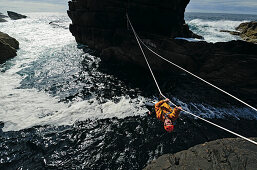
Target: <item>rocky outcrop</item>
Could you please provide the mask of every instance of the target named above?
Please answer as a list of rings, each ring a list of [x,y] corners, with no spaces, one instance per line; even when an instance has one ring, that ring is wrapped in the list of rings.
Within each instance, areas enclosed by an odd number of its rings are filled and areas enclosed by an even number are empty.
[[[190,31],[184,20],[184,12],[189,0],[177,0],[160,2],[156,0],[137,0],[133,1],[127,0],[128,1],[116,0],[73,0],[69,2],[69,7],[68,14],[72,21],[70,26],[70,30],[75,37],[77,42],[86,44],[91,43],[95,44],[98,38],[105,40],[107,46],[118,43],[119,39],[126,35],[128,27],[125,14],[128,12],[135,27],[138,31],[147,33],[163,35],[170,37],[175,37],[179,36],[188,37],[195,37],[196,35]]]
[[[8,21],[2,18],[0,18],[0,22],[6,22]]]
[[[0,12],[0,18],[7,18],[9,16],[7,16]]]
[[[249,42],[256,43],[257,43],[257,22],[255,21],[251,21],[253,22],[248,22],[242,23],[235,29],[239,31],[240,31],[240,37],[245,40]]]
[[[27,18],[27,16],[16,13],[11,11],[7,11],[8,16],[13,20],[19,20],[17,19]]]
[[[16,39],[11,37],[7,34],[0,32],[0,39],[5,43],[11,46],[12,48],[17,49],[19,48],[19,43]]]
[[[7,22],[4,18],[8,17],[4,15],[0,12],[0,22]]]
[[[167,154],[160,157],[156,160],[152,161],[148,166],[144,168],[145,170],[158,169],[180,170],[185,169],[189,170],[194,169],[224,170],[245,169],[249,170],[257,168],[257,147],[253,144],[249,142],[242,139],[236,138],[228,138],[209,142],[195,146],[187,150],[182,151],[174,154]],[[257,141],[257,138],[251,138],[256,141]]]
[[[239,36],[244,40],[248,42],[255,43],[257,43],[257,22],[255,21],[251,21],[253,22],[248,22],[242,23],[237,27],[236,28],[237,31],[220,30],[220,32],[225,32],[230,33],[230,34]]]
[[[16,53],[16,49],[20,48],[19,47],[19,42],[15,39],[11,37],[7,34],[0,32],[0,64],[5,62],[7,60],[16,56],[17,55]]]
[[[91,49],[95,49],[98,53],[104,62],[111,62],[116,61],[120,66],[122,64],[135,66],[136,65],[147,68],[143,57],[132,32],[128,26],[125,15],[127,11],[136,31],[146,44],[165,58],[212,82],[219,86],[223,86],[237,88],[244,92],[256,95],[257,91],[256,69],[257,65],[257,45],[242,41],[233,41],[225,43],[208,43],[203,41],[199,42],[188,42],[184,40],[177,40],[172,38],[177,37],[198,37],[190,31],[184,20],[184,12],[189,0],[183,0],[165,1],[161,3],[157,0],[151,0],[147,1],[143,0],[128,1],[114,0],[74,0],[69,2],[69,7],[68,14],[72,21],[70,28],[71,33],[74,35],[77,42],[88,45]],[[168,72],[173,73],[179,71],[167,63],[160,59],[145,49],[144,49],[149,59],[150,64],[155,71]]]

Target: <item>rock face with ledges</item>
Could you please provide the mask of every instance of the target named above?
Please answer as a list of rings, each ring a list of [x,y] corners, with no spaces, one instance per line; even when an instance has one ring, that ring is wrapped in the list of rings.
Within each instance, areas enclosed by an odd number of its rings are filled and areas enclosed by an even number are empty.
[[[257,149],[256,145],[242,139],[236,138],[230,138],[226,139],[222,139],[205,143],[203,144],[197,145],[187,150],[182,151],[174,154],[167,154],[160,157],[156,160],[152,161],[145,169],[146,170],[158,169],[177,170],[197,170],[201,169],[206,170],[233,170],[237,169],[239,170],[243,169],[248,170],[253,170],[257,168]],[[256,141],[257,141],[257,138],[252,138]]]

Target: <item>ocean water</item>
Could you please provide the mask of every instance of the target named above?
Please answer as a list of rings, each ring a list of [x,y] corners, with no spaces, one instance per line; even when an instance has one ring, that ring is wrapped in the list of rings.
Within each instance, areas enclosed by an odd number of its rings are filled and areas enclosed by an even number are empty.
[[[208,13],[192,13],[188,12],[186,13],[185,14],[185,20],[191,30],[195,33],[204,37],[204,40],[208,42],[225,42],[233,40],[238,40],[242,39],[238,36],[235,36],[225,32],[220,32],[221,30],[236,31],[236,27],[240,25],[240,24],[244,22],[255,21],[257,20],[257,15],[243,14],[236,14]]]
[[[10,21],[1,25],[1,31],[5,32],[14,37],[20,42],[20,48],[18,51],[18,56],[2,65],[0,77],[1,81],[0,90],[1,88],[0,99],[1,106],[0,111],[0,118],[5,124],[3,130],[18,130],[36,125],[53,124],[72,124],[77,120],[85,120],[89,118],[103,118],[116,116],[121,117],[137,115],[142,114],[144,109],[140,107],[144,99],[140,96],[131,104],[133,100],[129,97],[123,96],[119,96],[119,102],[115,103],[109,99],[101,105],[94,94],[89,94],[86,101],[80,95],[84,97],[86,96],[79,93],[84,89],[97,88],[99,90],[107,88],[102,81],[95,82],[97,78],[103,77],[107,80],[109,76],[94,70],[99,62],[99,59],[86,53],[82,50],[77,48],[77,44],[68,29],[70,21],[65,14],[36,14],[26,14],[30,17],[26,20]],[[63,102],[59,102],[72,96],[79,96],[72,99],[75,101]],[[86,72],[84,67],[87,67],[92,70]],[[53,21],[55,24],[48,24]],[[83,61],[87,65],[82,65]]]
[[[58,13],[27,13],[28,18],[15,21],[9,20],[5,23],[0,23],[0,31],[4,32],[17,39],[21,43],[16,57],[0,65],[0,160],[0,166],[9,169],[25,168],[33,169],[41,167],[45,169],[60,167],[69,169],[71,167],[98,169],[99,167],[108,169],[141,168],[148,162],[165,153],[180,150],[175,148],[168,148],[177,138],[163,142],[155,139],[160,138],[165,139],[170,137],[163,133],[160,123],[154,119],[149,119],[144,103],[158,97],[158,92],[149,74],[149,79],[143,75],[135,80],[129,80],[129,76],[121,70],[118,74],[112,74],[113,67],[103,64],[99,58],[84,51],[91,51],[86,46],[78,45],[68,29],[71,22],[66,14]],[[237,120],[242,119],[255,120],[257,117],[254,111],[243,106],[232,105],[225,96],[207,87],[190,80],[180,80],[177,85],[164,83],[160,86],[172,100],[186,109],[205,118],[221,118],[232,117]],[[232,30],[243,21],[253,20],[247,16],[236,19],[235,15],[223,17],[192,14],[186,14],[186,21],[194,32],[203,36],[208,42],[228,41],[240,38],[226,33],[219,33],[220,29]],[[210,102],[204,102],[199,94],[222,96],[214,101],[214,105]],[[199,90],[192,94],[191,88]],[[180,122],[187,125],[187,120]],[[143,83],[138,80],[145,78]],[[189,116],[189,121],[194,120]],[[186,114],[181,116],[187,118]]]

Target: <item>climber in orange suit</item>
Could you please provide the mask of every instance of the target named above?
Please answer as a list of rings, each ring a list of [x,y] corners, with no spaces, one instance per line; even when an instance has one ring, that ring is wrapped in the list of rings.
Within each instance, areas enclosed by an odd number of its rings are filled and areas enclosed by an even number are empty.
[[[180,113],[182,109],[181,107],[175,107],[173,110],[168,103],[170,101],[167,97],[165,100],[162,100],[155,104],[154,106],[156,114],[156,118],[164,122],[164,129],[169,132],[172,132],[174,129],[174,121],[178,118]],[[149,112],[149,114],[152,114],[152,112]]]

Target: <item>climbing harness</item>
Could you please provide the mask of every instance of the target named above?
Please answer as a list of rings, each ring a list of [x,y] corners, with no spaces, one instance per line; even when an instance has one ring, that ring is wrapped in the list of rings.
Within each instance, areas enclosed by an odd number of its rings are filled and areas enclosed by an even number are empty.
[[[156,55],[162,59],[170,63],[184,71],[197,78],[215,88],[232,97],[242,103],[256,111],[257,111],[257,109],[254,107],[241,100],[227,92],[214,85],[203,79],[199,77],[185,69],[170,61],[161,56],[149,48],[139,37],[136,33],[132,24],[129,18],[128,13],[126,13],[126,17],[129,24],[132,30],[138,44],[146,62],[149,69],[151,73],[155,83],[159,92],[162,97],[166,98],[168,98],[163,95],[157,82],[153,72],[145,54],[140,42],[149,50]],[[183,109],[181,110],[189,114],[206,122],[213,125],[230,133],[248,141],[256,145],[257,145],[257,142],[243,136],[239,134],[227,129],[212,122],[205,119],[190,112]],[[173,105],[177,107],[178,106],[171,102],[169,102]]]

